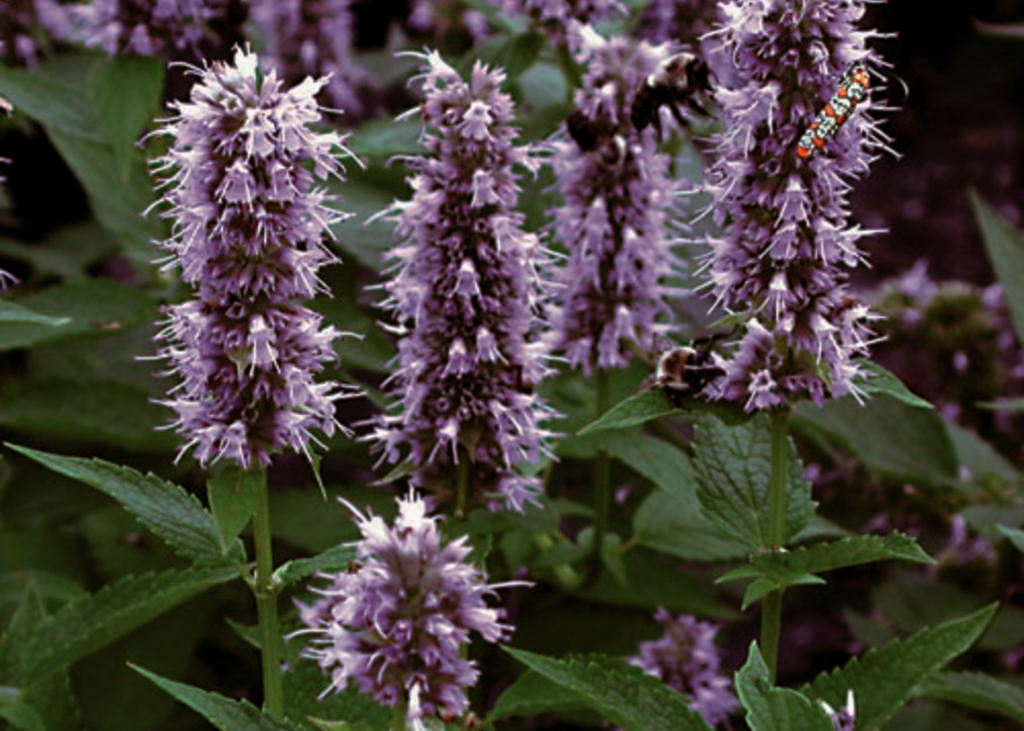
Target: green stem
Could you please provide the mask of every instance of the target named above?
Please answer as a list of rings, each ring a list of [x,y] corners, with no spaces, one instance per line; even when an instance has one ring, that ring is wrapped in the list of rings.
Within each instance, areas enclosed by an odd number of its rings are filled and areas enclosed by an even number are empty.
[[[469,451],[459,445],[458,450],[459,463],[457,467],[456,486],[456,501],[454,511],[454,519],[458,522],[465,520],[468,495],[470,474],[471,468]]]
[[[391,726],[391,731],[407,731],[407,706],[404,697],[397,702],[393,708]]]
[[[281,671],[281,636],[277,608],[277,592],[273,582],[273,565],[269,497],[265,470],[259,470],[259,494],[253,522],[253,530],[257,567],[254,589],[257,607],[259,630],[261,640],[264,695],[264,710],[273,718],[280,720],[284,718],[284,702]]]
[[[782,550],[785,541],[786,501],[788,445],[788,434],[787,429],[788,409],[780,409],[772,413],[771,430],[770,463],[770,473],[768,493],[769,510],[768,541],[772,550]],[[767,594],[762,606],[761,635],[761,651],[769,670],[771,683],[775,682],[777,671],[777,662],[780,638],[783,590],[778,590]]]
[[[589,585],[597,579],[601,571],[602,563],[602,550],[608,530],[610,514],[611,490],[610,461],[608,453],[601,449],[595,457],[593,478],[594,490],[594,502],[593,545],[590,564],[584,584]],[[595,388],[595,419],[603,415],[608,410],[610,397],[610,385],[609,372],[605,369],[597,369],[594,376]]]

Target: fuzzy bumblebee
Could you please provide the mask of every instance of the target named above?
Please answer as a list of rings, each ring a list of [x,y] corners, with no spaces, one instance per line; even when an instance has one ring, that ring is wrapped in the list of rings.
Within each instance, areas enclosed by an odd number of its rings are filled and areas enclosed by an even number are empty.
[[[796,154],[800,159],[809,159],[822,149],[845,122],[854,110],[866,97],[870,84],[870,80],[867,68],[863,63],[856,63],[843,74],[837,91],[804,132],[797,145]]]

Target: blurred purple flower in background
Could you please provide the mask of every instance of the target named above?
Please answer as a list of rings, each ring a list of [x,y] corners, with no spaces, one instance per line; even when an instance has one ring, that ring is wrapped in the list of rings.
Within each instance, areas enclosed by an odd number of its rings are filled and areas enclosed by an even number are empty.
[[[640,667],[647,673],[660,678],[669,686],[692,699],[691,708],[701,714],[710,726],[716,726],[741,707],[729,688],[730,680],[721,672],[719,651],[714,642],[718,628],[712,623],[699,620],[687,614],[673,618],[667,610],[659,607],[654,618],[663,624],[665,634],[657,640],[641,643],[637,656],[629,659],[631,663]]]
[[[724,225],[724,236],[710,241],[709,268],[715,303],[753,316],[735,357],[722,365],[727,374],[709,387],[711,396],[742,402],[748,411],[780,405],[804,397],[817,401],[858,392],[855,380],[861,373],[857,360],[867,354],[871,313],[846,289],[849,270],[864,261],[856,242],[869,232],[849,223],[846,197],[853,179],[864,175],[877,152],[886,148],[886,138],[865,111],[866,101],[838,131],[821,154],[804,161],[795,156],[796,143],[803,130],[836,91],[843,73],[855,62],[877,69],[883,62],[864,43],[874,32],[854,30],[854,24],[863,14],[864,0],[787,2],[772,0],[738,0],[720,4],[723,26],[715,31],[732,61],[734,86],[716,90],[724,114],[724,131],[715,136],[715,161],[707,175],[717,223]]]
[[[52,39],[63,38],[68,34],[69,26],[68,11],[55,0],[5,0],[0,6],[0,41],[3,45],[3,62],[7,65],[32,68],[37,65],[44,50],[48,50]]]
[[[492,4],[502,9],[508,14],[528,18],[540,27],[555,41],[565,43],[572,21],[577,21],[585,24],[596,23],[614,16],[623,17],[629,12],[620,0],[488,0]]]
[[[631,345],[651,353],[669,328],[664,297],[670,293],[663,281],[678,267],[665,223],[673,203],[675,184],[668,174],[668,156],[659,153],[654,129],[638,132],[630,121],[631,104],[640,85],[673,51],[669,44],[654,46],[621,36],[606,41],[588,26],[573,24],[569,44],[578,61],[586,65],[582,88],[576,91],[575,103],[587,132],[594,137],[592,150],[583,150],[575,140],[554,142],[554,168],[565,203],[554,211],[556,239],[569,250],[569,262],[560,272],[560,311],[554,319],[553,348],[563,350],[572,366],[585,369],[621,367],[628,364]]]
[[[465,535],[442,546],[437,516],[426,516],[426,504],[411,492],[404,500],[398,500],[399,511],[392,528],[374,514],[363,515],[349,503],[363,537],[358,544],[358,566],[350,571],[324,577],[332,580],[330,587],[318,590],[324,597],[311,606],[300,605],[300,616],[311,629],[295,633],[317,635],[302,654],[317,660],[321,668],[332,675],[329,690],[342,691],[353,680],[358,689],[386,705],[406,704],[410,721],[417,723],[424,717],[440,713],[462,715],[470,707],[465,690],[476,683],[479,673],[474,662],[459,655],[473,631],[492,644],[506,639],[512,628],[500,621],[502,610],[488,607],[483,598],[502,586],[519,585],[522,581],[490,586],[483,572],[467,560],[471,551]]]
[[[344,217],[326,205],[326,192],[314,186],[315,179],[344,173],[332,150],[343,142],[336,132],[314,133],[309,127],[321,118],[314,97],[326,81],[309,79],[286,92],[273,71],[260,71],[255,54],[237,49],[233,65],[217,61],[205,70],[193,69],[199,77],[188,102],[175,102],[177,112],[158,132],[173,141],[169,153],[153,162],[162,179],[164,216],[173,219],[173,235],[161,245],[172,253],[165,268],[180,266],[183,280],[197,288],[195,300],[166,308],[166,326],[157,337],[166,343],[161,353],[182,381],[163,403],[178,412],[172,426],[188,440],[181,452],[191,448],[202,465],[225,456],[244,468],[268,465],[272,451],[287,447],[308,455],[313,428],[330,435],[339,427],[334,416],[334,400],[351,394],[335,382],[314,383],[314,378],[335,355],[330,343],[340,334],[332,327],[322,327],[321,316],[294,302],[327,291],[316,270],[337,260],[323,244],[329,225]]]
[[[330,76],[320,97],[324,105],[344,111],[343,123],[351,124],[359,119],[366,110],[364,101],[369,95],[360,93],[360,87],[369,84],[368,74],[362,72],[351,64],[352,22],[351,0],[253,0],[251,15],[267,42],[267,59],[272,63],[285,83],[292,84],[297,83],[307,76]]]
[[[89,4],[74,9],[75,33],[86,45],[102,49],[109,55],[127,53],[145,56],[168,55],[195,47],[208,32],[206,25],[210,20],[225,14],[229,0],[92,0]]]
[[[416,79],[423,87],[425,98],[419,109],[425,127],[420,139],[432,155],[404,160],[414,174],[408,181],[414,192],[412,200],[394,203],[387,211],[397,223],[396,232],[402,243],[389,254],[396,262],[384,305],[394,313],[399,336],[399,369],[392,377],[394,394],[401,400],[402,414],[383,416],[371,438],[379,440],[387,461],[399,461],[403,444],[411,448],[412,484],[448,494],[458,465],[472,469],[469,482],[475,497],[489,499],[492,510],[502,504],[517,511],[540,492],[540,481],[515,472],[516,463],[540,461],[547,433],[540,425],[550,412],[534,393],[534,387],[546,373],[541,344],[533,338],[542,325],[535,314],[544,292],[536,268],[543,253],[537,237],[522,230],[523,215],[514,211],[519,191],[514,165],[536,170],[536,162],[525,147],[515,146],[514,107],[511,97],[500,89],[505,74],[476,62],[468,84],[435,52],[421,56],[427,67]]]

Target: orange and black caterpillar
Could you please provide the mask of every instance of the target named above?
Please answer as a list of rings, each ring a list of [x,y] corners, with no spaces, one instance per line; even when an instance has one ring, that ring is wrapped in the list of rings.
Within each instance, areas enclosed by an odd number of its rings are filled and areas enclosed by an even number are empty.
[[[837,91],[819,113],[800,138],[796,150],[797,157],[801,159],[809,159],[822,149],[836,133],[854,110],[866,97],[870,84],[869,74],[866,66],[858,61],[843,74]]]

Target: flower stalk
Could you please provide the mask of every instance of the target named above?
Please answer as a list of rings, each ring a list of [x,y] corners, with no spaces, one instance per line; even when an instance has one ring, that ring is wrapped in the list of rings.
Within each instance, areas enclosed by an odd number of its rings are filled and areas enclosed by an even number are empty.
[[[253,522],[254,546],[257,566],[253,590],[257,606],[259,633],[261,642],[263,687],[264,691],[264,711],[279,721],[284,715],[284,701],[281,671],[281,635],[277,604],[277,590],[273,581],[273,571],[272,540],[269,495],[265,469],[254,470],[258,481],[258,497]]]

